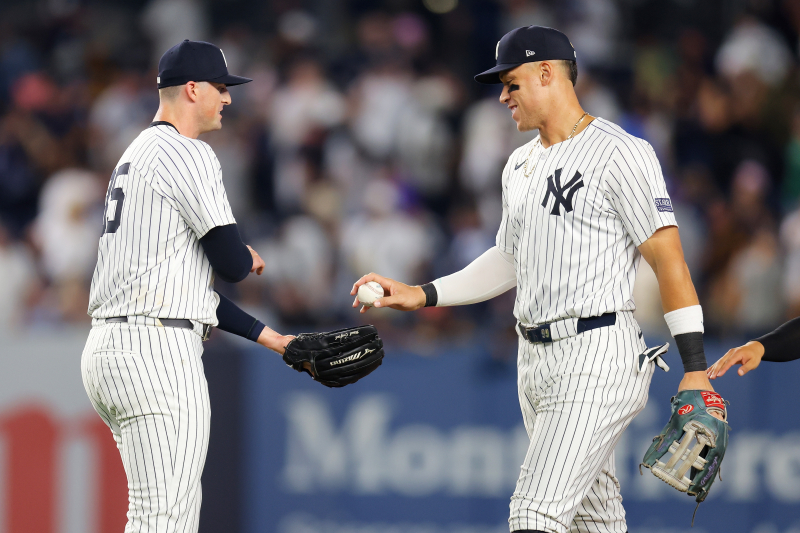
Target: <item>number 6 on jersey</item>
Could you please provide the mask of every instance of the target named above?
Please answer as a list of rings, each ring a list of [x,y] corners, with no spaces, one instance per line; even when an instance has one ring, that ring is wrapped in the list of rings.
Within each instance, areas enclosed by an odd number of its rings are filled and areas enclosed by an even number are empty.
[[[125,196],[121,187],[114,188],[117,176],[128,174],[130,165],[129,163],[125,163],[116,169],[112,175],[110,180],[109,187],[110,192],[107,196],[106,202],[104,224],[104,234],[116,232],[120,225],[121,219],[122,208]]]

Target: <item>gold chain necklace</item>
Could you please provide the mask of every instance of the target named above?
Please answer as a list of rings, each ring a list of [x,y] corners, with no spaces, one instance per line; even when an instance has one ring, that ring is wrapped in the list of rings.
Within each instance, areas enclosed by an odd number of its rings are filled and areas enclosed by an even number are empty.
[[[537,163],[534,164],[529,173],[528,168],[528,163],[533,152],[534,146],[532,146],[526,159],[524,169],[524,176],[529,177],[535,169],[537,165]],[[584,113],[576,123],[573,128],[569,136],[565,140],[571,139],[574,135],[577,129],[577,128],[588,114],[588,112],[584,112]]]

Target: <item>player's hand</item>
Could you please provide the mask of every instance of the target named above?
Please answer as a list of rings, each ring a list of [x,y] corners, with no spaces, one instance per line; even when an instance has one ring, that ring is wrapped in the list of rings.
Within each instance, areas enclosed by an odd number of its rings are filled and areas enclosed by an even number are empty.
[[[741,364],[742,366],[738,371],[738,375],[742,376],[758,367],[762,359],[765,350],[763,345],[757,341],[751,341],[744,345],[730,350],[714,364],[707,369],[706,373],[710,379],[715,379],[725,374],[728,369],[735,364]]]
[[[255,250],[247,244],[247,247],[252,255],[253,261],[253,265],[250,271],[251,273],[254,272],[258,275],[261,275],[265,266],[265,264],[263,260]]]
[[[385,296],[375,301],[372,305],[377,308],[390,308],[403,311],[413,311],[421,308],[425,306],[426,299],[424,291],[418,286],[410,286],[392,279],[381,276],[374,273],[371,273],[362,277],[354,284],[350,294],[356,296],[360,286],[370,281],[374,281],[380,284],[384,291]],[[351,307],[358,307],[360,304],[357,295]],[[362,306],[359,313],[364,313],[370,308],[367,306]]]
[[[678,392],[685,390],[691,390],[714,391],[712,386],[705,371],[696,371],[694,372],[688,372],[684,374],[684,376],[679,385]],[[722,415],[711,410],[710,414],[723,421]]]
[[[257,343],[276,352],[282,356],[285,351],[286,345],[296,337],[289,335],[282,335],[265,326],[257,339]]]

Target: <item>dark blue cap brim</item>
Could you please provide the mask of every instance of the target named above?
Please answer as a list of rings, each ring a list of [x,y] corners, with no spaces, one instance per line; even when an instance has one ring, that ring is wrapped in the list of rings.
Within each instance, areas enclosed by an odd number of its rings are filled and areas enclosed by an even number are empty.
[[[484,84],[497,84],[502,83],[499,76],[501,72],[513,69],[525,63],[524,61],[520,63],[500,64],[473,77],[476,82]]]
[[[211,79],[203,79],[201,80],[182,77],[183,78],[162,80],[157,86],[159,90],[161,89],[173,86],[183,85],[191,81],[206,81],[216,83],[221,83],[227,86],[232,86],[239,85],[253,81],[252,79],[228,74],[226,75]]]
[[[222,83],[228,86],[233,86],[242,84],[247,83],[253,81],[252,79],[244,77],[232,75],[228,74],[219,78],[207,80],[206,81],[217,83]]]

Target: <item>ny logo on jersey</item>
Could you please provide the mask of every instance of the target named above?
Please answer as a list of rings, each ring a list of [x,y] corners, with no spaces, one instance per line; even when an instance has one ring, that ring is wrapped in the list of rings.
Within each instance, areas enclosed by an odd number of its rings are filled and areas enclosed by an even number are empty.
[[[572,179],[562,187],[560,178],[562,169],[557,169],[552,176],[547,178],[548,184],[547,192],[541,206],[546,207],[551,192],[555,200],[550,214],[558,216],[561,215],[560,210],[560,206],[564,205],[565,213],[569,213],[573,210],[572,199],[575,193],[584,186],[580,173],[576,171]],[[564,191],[568,191],[565,198]]]

